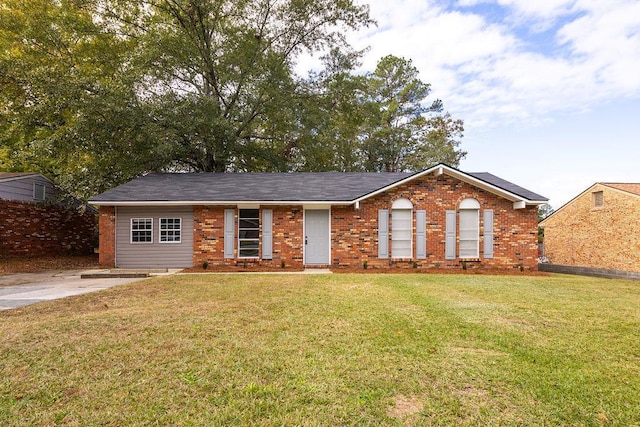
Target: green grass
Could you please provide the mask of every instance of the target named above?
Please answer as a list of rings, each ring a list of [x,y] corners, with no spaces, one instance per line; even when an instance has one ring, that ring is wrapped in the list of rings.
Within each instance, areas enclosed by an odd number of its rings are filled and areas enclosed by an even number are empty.
[[[569,276],[533,277],[529,276],[338,274],[330,275],[185,275],[154,279],[99,292],[0,313],[0,425],[448,425],[640,425],[640,283]]]

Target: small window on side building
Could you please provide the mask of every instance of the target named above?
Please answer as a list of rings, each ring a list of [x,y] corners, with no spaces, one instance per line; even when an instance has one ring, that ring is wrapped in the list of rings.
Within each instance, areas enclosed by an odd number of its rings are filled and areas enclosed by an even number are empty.
[[[44,184],[40,183],[34,183],[33,186],[33,199],[37,201],[44,201],[46,197],[46,188]]]
[[[603,207],[604,204],[603,193],[602,191],[597,191],[592,193],[593,205],[593,207]]]

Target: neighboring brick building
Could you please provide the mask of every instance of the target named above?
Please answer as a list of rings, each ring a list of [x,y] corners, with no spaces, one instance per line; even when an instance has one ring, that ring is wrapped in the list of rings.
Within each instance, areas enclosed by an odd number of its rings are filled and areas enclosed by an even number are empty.
[[[544,241],[545,255],[551,264],[599,269],[607,269],[640,272],[640,183],[596,183],[556,211],[539,224],[544,228]]]
[[[55,204],[55,196],[59,195],[52,181],[38,173],[14,173],[0,172],[0,256],[4,257],[73,254],[92,254],[94,249],[96,220],[94,208],[90,208],[81,212],[74,208]]]
[[[105,266],[132,267],[187,267],[208,262],[211,266],[250,263],[278,266],[342,266],[381,268],[400,266],[459,268],[463,261],[469,268],[516,268],[537,269],[537,206],[546,202],[546,198],[488,173],[465,173],[442,164],[417,173],[336,173],[149,174],[94,197],[89,201],[100,206],[100,261]]]

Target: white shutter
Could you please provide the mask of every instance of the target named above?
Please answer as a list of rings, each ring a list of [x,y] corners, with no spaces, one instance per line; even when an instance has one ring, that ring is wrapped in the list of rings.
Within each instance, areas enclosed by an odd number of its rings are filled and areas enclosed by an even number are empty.
[[[272,248],[273,238],[273,211],[270,209],[262,209],[262,259],[269,260],[273,258]]]
[[[445,259],[450,260],[456,259],[456,210],[447,210],[446,213],[445,243]]]
[[[224,214],[224,258],[228,259],[230,258],[234,258],[234,240],[235,218],[235,209],[225,209]]]
[[[417,210],[416,213],[416,259],[426,259],[427,255],[426,244],[426,210]]]
[[[389,245],[389,214],[388,210],[378,210],[378,257],[382,259],[386,259],[389,257],[389,253],[388,249]]]
[[[494,228],[494,214],[493,210],[484,210],[483,227],[484,225],[484,258],[493,258]]]

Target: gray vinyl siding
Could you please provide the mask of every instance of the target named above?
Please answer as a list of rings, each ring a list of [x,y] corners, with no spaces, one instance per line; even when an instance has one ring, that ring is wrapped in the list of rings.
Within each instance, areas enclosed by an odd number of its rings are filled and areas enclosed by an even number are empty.
[[[191,206],[179,207],[170,207],[116,207],[116,266],[120,268],[178,268],[191,267],[193,263],[193,211]],[[152,243],[131,243],[131,218],[153,218]],[[160,218],[181,218],[181,243],[159,243]]]
[[[35,175],[31,176],[0,181],[0,199],[14,200],[32,202],[42,200],[34,200],[34,183],[45,185],[45,199],[50,199],[55,193],[55,189],[50,181],[39,175]]]

